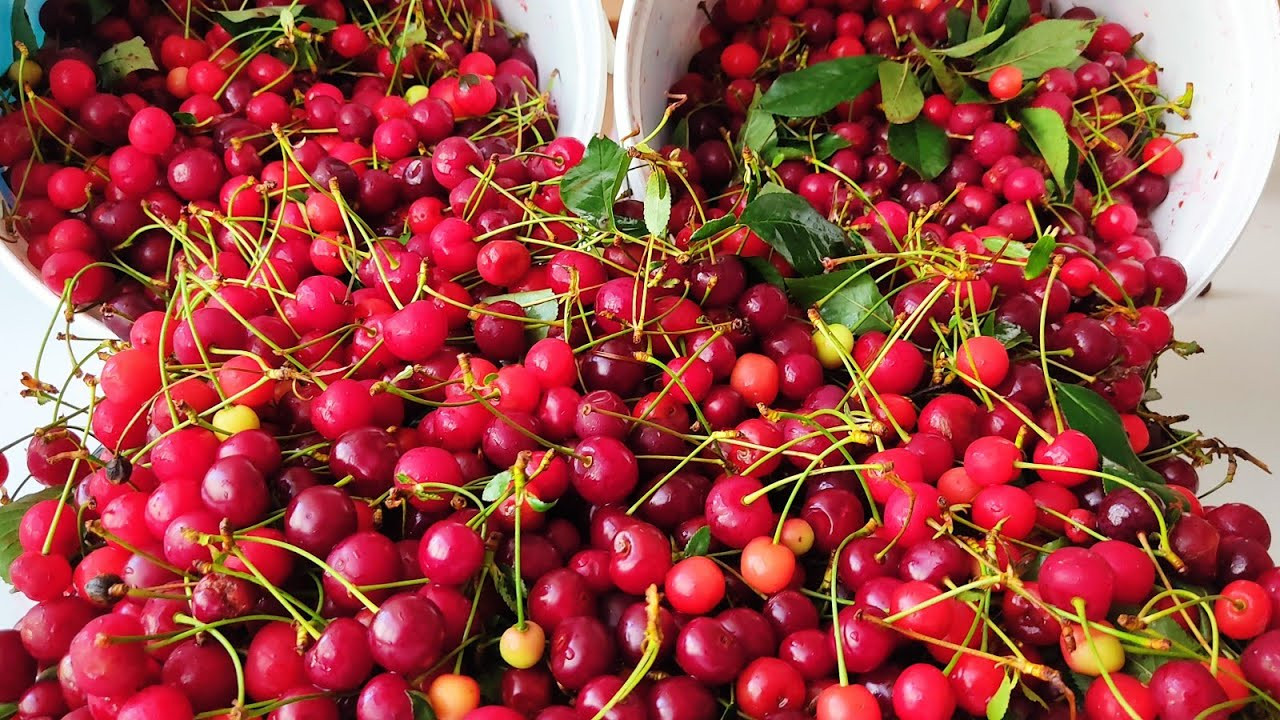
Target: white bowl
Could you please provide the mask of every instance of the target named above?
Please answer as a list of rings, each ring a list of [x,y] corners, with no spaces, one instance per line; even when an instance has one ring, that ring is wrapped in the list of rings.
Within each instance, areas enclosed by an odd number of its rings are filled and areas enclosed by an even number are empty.
[[[608,71],[610,62],[612,35],[607,18],[598,0],[493,0],[494,5],[514,33],[527,35],[527,46],[538,61],[539,86],[550,93],[559,113],[558,134],[586,140],[599,132],[604,121],[608,102]],[[25,240],[6,235],[0,245],[0,265],[28,291],[45,300],[50,308],[59,301],[43,282],[39,270],[27,261]],[[36,25],[41,0],[26,0],[30,16]],[[0,23],[4,28],[0,41],[9,34],[8,23]],[[0,179],[0,190],[7,199],[9,193]],[[4,55],[0,69],[8,66],[8,56]],[[4,42],[1,47],[12,48],[12,42]]]
[[[1276,99],[1273,69],[1280,65],[1280,8],[1274,0],[1059,0],[1054,7],[1086,6],[1144,36],[1138,48],[1162,66],[1160,85],[1169,93],[1179,96],[1187,83],[1195,83],[1195,96],[1190,121],[1166,115],[1171,130],[1198,133],[1198,139],[1180,145],[1187,159],[1182,170],[1173,177],[1169,198],[1151,218],[1162,241],[1162,252],[1184,263],[1190,280],[1184,302],[1197,296],[1229,253],[1250,218],[1269,174],[1280,130],[1280,103]],[[668,103],[666,93],[699,48],[698,33],[706,17],[691,0],[625,0],[615,54],[614,113],[618,135],[657,126]]]

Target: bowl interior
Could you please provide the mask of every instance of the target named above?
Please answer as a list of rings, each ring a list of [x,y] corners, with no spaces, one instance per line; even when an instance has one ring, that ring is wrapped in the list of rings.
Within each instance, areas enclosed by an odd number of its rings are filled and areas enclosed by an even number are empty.
[[[1162,252],[1180,260],[1187,268],[1190,286],[1182,304],[1197,296],[1223,261],[1242,232],[1263,190],[1280,134],[1280,107],[1270,69],[1280,64],[1280,8],[1274,0],[1234,0],[1230,2],[1205,2],[1201,0],[1077,0],[1057,5],[1059,10],[1082,4],[1142,35],[1138,50],[1161,64],[1160,83],[1164,91],[1175,98],[1194,82],[1195,100],[1189,121],[1166,114],[1170,129],[1199,135],[1181,146],[1187,161],[1173,180],[1169,197],[1152,218],[1162,242]],[[696,4],[684,0],[626,0],[619,30],[614,97],[615,122],[620,134],[656,128],[669,101],[667,90],[686,71],[687,63],[699,47],[698,30],[706,21]]]

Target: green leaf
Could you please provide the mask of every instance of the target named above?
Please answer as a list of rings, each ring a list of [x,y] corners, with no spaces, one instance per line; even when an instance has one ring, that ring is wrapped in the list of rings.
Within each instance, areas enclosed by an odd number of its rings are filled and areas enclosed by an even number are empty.
[[[751,271],[763,281],[785,290],[785,280],[774,265],[768,259],[761,257],[741,258]]]
[[[747,149],[758,156],[765,157],[770,149],[777,141],[777,123],[773,115],[760,108],[761,97],[757,96],[749,109],[741,131],[739,150]]]
[[[968,27],[966,39],[972,39],[978,37],[984,33],[985,29],[985,23],[979,12],[978,3],[975,2],[971,9],[968,21]]]
[[[997,33],[998,37],[1011,38],[1026,25],[1031,15],[1031,10],[1028,0],[992,0],[984,28],[989,33]]]
[[[819,312],[828,323],[845,325],[855,334],[879,330],[886,331],[891,328],[892,316],[890,308],[871,275],[860,268],[852,268],[828,274],[788,280],[786,284],[789,292],[798,303],[805,307],[816,306],[820,301]]]
[[[1198,342],[1192,341],[1175,341],[1170,346],[1173,351],[1181,357],[1188,357],[1205,352]]]
[[[106,84],[113,85],[123,80],[129,73],[140,70],[159,70],[149,49],[142,37],[135,37],[117,44],[104,51],[98,60],[98,65]]]
[[[87,0],[86,4],[90,11],[91,22],[96,23],[108,16],[112,10],[111,3],[107,0]]]
[[[948,45],[957,45],[966,41],[968,37],[969,21],[969,15],[958,8],[952,8],[947,11],[946,15],[948,36]]]
[[[785,258],[802,276],[818,275],[824,272],[822,259],[844,244],[846,237],[843,231],[818,214],[805,199],[793,193],[783,190],[779,192],[763,192],[747,204],[738,220],[740,224],[749,228]]]
[[[1012,259],[1026,259],[1029,255],[1029,251],[1024,244],[1000,237],[988,237],[983,240],[983,244],[985,248],[992,252],[994,256]]]
[[[282,33],[287,26],[291,28],[303,23],[309,24],[313,29],[321,33],[331,31],[338,24],[328,19],[305,15],[294,17],[292,6],[284,5],[272,6],[239,10],[227,10],[216,13],[214,20],[234,35],[240,35],[250,31],[268,28],[279,28]],[[411,25],[407,25],[405,33],[411,36],[403,42],[412,45],[418,34]],[[424,29],[420,39],[415,40],[418,44],[427,38]]]
[[[525,501],[533,511],[540,513],[546,513],[557,505],[558,500],[544,501],[531,492],[525,492]]]
[[[175,124],[181,127],[192,127],[198,125],[198,119],[193,113],[183,112],[175,112],[171,114]]]
[[[1026,26],[1032,14],[1028,0],[1011,0],[1002,24],[1004,37],[1012,37]]]
[[[990,0],[986,19],[984,23],[984,31],[988,33],[997,29],[1002,29],[1004,20],[1009,10],[1010,4],[1010,0]]]
[[[513,302],[521,306],[527,317],[546,322],[553,321],[559,317],[559,299],[555,292],[549,288],[545,289],[490,296],[484,300],[488,304],[500,301],[508,301]]]
[[[1057,247],[1056,240],[1052,235],[1042,235],[1032,248],[1027,258],[1027,263],[1024,272],[1025,278],[1029,280],[1034,279],[1042,275],[1052,262],[1053,254]]]
[[[996,322],[992,330],[992,336],[1001,341],[1001,342],[1008,350],[1024,344],[1030,344],[1032,340],[1031,336],[1021,327],[1012,323],[1002,322]]]
[[[646,227],[649,233],[655,237],[662,238],[668,236],[668,225],[670,220],[672,204],[672,198],[668,181],[665,172],[656,169],[650,175],[647,183],[644,207],[644,218]]]
[[[7,504],[0,507],[0,576],[6,583],[10,581],[9,571],[13,561],[23,552],[18,537],[18,527],[22,517],[29,508],[39,502],[61,497],[62,487],[53,487],[23,496]],[[74,509],[67,507],[63,513],[74,513]]]
[[[917,118],[913,123],[902,125],[891,125],[889,129],[889,148],[892,156],[910,167],[926,180],[932,180],[942,173],[950,163],[951,155],[949,140],[943,130],[924,118]]]
[[[920,56],[926,61],[940,90],[954,103],[963,93],[968,86],[964,79],[953,69],[944,63],[941,57],[936,54],[934,50],[930,48],[913,35],[912,39]]]
[[[689,129],[689,124],[687,116],[679,121],[672,130],[671,143],[678,147],[685,148],[690,146]]]
[[[880,64],[878,68],[882,97],[882,106],[887,119],[892,123],[899,124],[909,123],[917,118],[923,108],[924,96],[917,79],[907,64],[891,61],[885,61]]]
[[[1026,28],[979,61],[973,72],[979,79],[986,80],[998,69],[1005,66],[1016,66],[1028,80],[1037,78],[1049,69],[1068,66],[1078,58],[1093,36],[1095,25],[1089,22],[1055,19],[1044,21]]]
[[[410,692],[413,720],[438,720],[434,712],[427,699],[420,694],[415,692]]]
[[[517,582],[522,590],[522,595],[527,597],[527,587],[522,579],[515,576],[514,567],[505,572],[493,564],[492,571],[495,588],[506,605],[515,613],[518,605],[516,592]]]
[[[787,117],[812,117],[824,114],[842,102],[852,99],[874,86],[878,78],[877,67],[883,58],[873,55],[866,55],[825,61],[795,72],[781,75],[761,98],[760,109],[771,114]]]
[[[1176,499],[1161,475],[1144,464],[1131,447],[1119,415],[1104,398],[1088,388],[1054,381],[1054,386],[1062,412],[1069,426],[1083,433],[1092,440],[1102,459],[1103,471],[1150,490],[1168,503]],[[1111,480],[1103,480],[1107,490],[1124,486]]]
[[[1061,116],[1056,111],[1046,108],[1026,108],[1019,114],[1019,119],[1029,138],[1045,161],[1060,190],[1074,187],[1076,164],[1075,157],[1072,152],[1074,147]]]
[[[703,556],[709,552],[711,539],[709,527],[705,525],[697,530],[690,538],[683,552],[684,557]]]
[[[1174,658],[1157,655],[1148,655],[1130,651],[1126,656],[1125,672],[1144,683],[1149,683],[1151,677],[1160,667]],[[1168,639],[1176,645],[1192,648],[1198,647],[1197,643],[1172,616],[1166,616],[1151,623],[1147,628],[1160,637]]]
[[[1008,711],[1012,693],[1018,683],[1017,678],[1010,674],[1006,674],[1002,683],[987,705],[986,714],[987,720],[1002,720]]]
[[[614,227],[613,205],[622,189],[631,161],[625,149],[613,140],[598,136],[592,138],[580,163],[566,172],[561,181],[561,196],[564,204],[578,216],[608,227]]]
[[[504,494],[513,481],[512,473],[508,470],[494,475],[486,484],[481,495],[481,499],[486,502],[494,502]]]
[[[820,160],[826,160],[837,152],[850,146],[848,141],[842,137],[833,133],[827,133],[817,137],[810,143],[806,142],[779,146],[772,153],[770,160],[770,166],[775,167],[788,160],[803,159],[810,157]]]
[[[404,59],[408,54],[411,48],[421,45],[427,41],[427,33],[425,27],[410,20],[405,25],[403,30],[390,49],[391,59],[397,63]]]
[[[981,52],[995,43],[1000,39],[1003,30],[997,29],[951,47],[935,50],[938,56],[954,58],[966,58]]]
[[[710,220],[705,223],[692,233],[690,237],[690,245],[708,239],[712,238],[724,231],[738,224],[738,218],[731,214],[727,214],[721,217]]]
[[[23,0],[12,0],[11,5],[11,39],[16,42],[22,42],[27,48],[31,57],[40,49],[34,31],[27,9],[27,2]],[[11,48],[12,53],[16,59],[17,55],[16,48]]]

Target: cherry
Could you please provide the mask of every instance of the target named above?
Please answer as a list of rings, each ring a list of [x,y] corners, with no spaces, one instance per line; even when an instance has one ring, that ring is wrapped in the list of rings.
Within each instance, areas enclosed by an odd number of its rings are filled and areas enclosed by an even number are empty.
[[[592,617],[580,616],[567,619],[557,625],[552,634],[550,649],[550,669],[556,680],[563,686],[572,690],[580,690],[593,678],[603,674],[614,663],[616,648],[613,639],[602,622]]]
[[[725,583],[724,574],[714,562],[706,557],[694,556],[685,559],[676,564],[668,571],[664,581],[664,591],[667,599],[676,611],[691,615],[703,615],[715,608],[723,598],[725,593]]]
[[[819,693],[816,702],[816,716],[818,720],[876,720],[882,717],[880,705],[876,697],[864,685],[830,685]]]
[[[747,503],[747,496],[761,489],[762,485],[756,479],[740,476],[730,476],[716,481],[707,497],[705,511],[711,534],[716,539],[732,547],[743,548],[753,539],[765,534],[773,524],[773,514],[766,501],[762,499]]]
[[[1224,719],[1230,714],[1230,710],[1222,709],[1210,714],[1204,714],[1207,709],[1226,703],[1225,692],[1207,669],[1198,663],[1188,660],[1173,660],[1160,666],[1152,675],[1149,685],[1159,716],[1171,720],[1186,720],[1203,715],[1211,720]],[[1242,664],[1248,678],[1250,665],[1247,652]]]
[[[374,662],[370,650],[369,641],[370,633],[362,624],[352,618],[337,618],[326,627],[314,644],[305,653],[303,662],[306,678],[313,684],[323,689],[338,691],[349,691],[359,687],[370,674]]]
[[[1039,576],[1039,589],[1046,602],[1062,609],[1074,612],[1073,600],[1078,597],[1084,601],[1085,616],[1091,620],[1105,619],[1114,597],[1115,574],[1110,564],[1099,555],[1081,548],[1066,547],[1053,551],[1043,562]]]
[[[719,716],[720,710],[711,691],[702,684],[690,677],[676,675],[661,679],[655,682],[648,692],[647,706],[650,720],[712,720]]]
[[[22,638],[17,630],[0,630],[0,658],[4,659],[7,670],[0,679],[0,701],[8,703],[17,701],[34,681],[37,669],[36,661],[23,646]]]
[[[278,698],[283,703],[268,715],[269,720],[336,720],[340,717],[337,703],[329,696],[317,694],[314,687],[304,685],[286,691]]]
[[[1265,517],[1253,507],[1240,503],[1228,503],[1212,509],[1204,517],[1225,536],[1238,536],[1257,541],[1265,547],[1269,547],[1271,543],[1271,533],[1269,524]]]
[[[1115,688],[1114,692],[1109,684],[1100,678],[1091,683],[1085,695],[1084,705],[1090,716],[1108,720],[1134,717],[1131,712],[1146,720],[1154,720],[1158,711],[1151,691],[1137,679],[1124,673],[1113,673],[1108,677]]]
[[[612,543],[612,556],[609,568],[610,577],[616,586],[625,593],[642,596],[650,585],[661,585],[671,567],[671,545],[665,533],[652,525],[636,522],[620,529],[614,537]]]
[[[955,713],[956,701],[952,685],[947,676],[935,667],[927,664],[916,664],[904,668],[893,685],[892,694],[892,702],[895,714],[904,720],[945,720]]]
[[[1221,632],[1229,637],[1239,640],[1246,640],[1259,635],[1268,628],[1271,621],[1272,609],[1270,599],[1265,589],[1257,583],[1247,580],[1235,580],[1224,587],[1213,607],[1214,614]]]
[[[424,671],[443,653],[445,619],[437,606],[426,598],[411,594],[399,594],[385,601],[374,615],[368,629],[368,642],[374,662],[388,670],[408,675]]]
[[[752,718],[762,718],[776,712],[803,707],[805,700],[805,681],[798,671],[789,664],[776,658],[759,658],[746,666],[737,679],[735,698],[742,711]]]
[[[334,571],[356,586],[381,585],[397,582],[401,577],[401,567],[398,551],[393,542],[384,535],[373,531],[362,531],[351,535],[340,542],[326,558],[326,562]],[[341,584],[331,575],[326,574],[323,579],[326,595],[337,607],[354,610],[360,607],[360,602]],[[366,590],[365,595],[371,600],[376,602],[390,595],[390,590]]]
[[[135,694],[120,706],[116,716],[120,720],[147,720],[153,718],[161,718],[177,720],[186,720],[193,717],[194,713],[190,701],[180,690],[164,685],[157,685],[146,688]]]
[[[75,636],[70,644],[69,653],[77,686],[87,693],[102,696],[126,696],[145,683],[149,670],[144,646],[138,643],[112,642],[111,638],[136,636],[144,634],[141,623],[135,618],[120,614],[107,614],[89,621]]]
[[[1036,469],[1037,473],[1042,479],[1069,487],[1074,487],[1086,481],[1089,477],[1071,470],[1085,470],[1092,471],[1097,469],[1099,460],[1098,450],[1090,438],[1077,430],[1065,430],[1050,442],[1039,442],[1032,457],[1035,463],[1041,465],[1051,465],[1070,469],[1060,471],[1056,470]]]
[[[348,495],[337,488],[329,486],[314,486],[302,490],[290,502],[285,512],[284,521],[286,540],[301,548],[317,554],[327,554],[343,539],[355,532],[357,525],[356,510]]]
[[[1012,442],[1002,437],[989,436],[975,439],[964,452],[964,468],[969,477],[978,484],[984,486],[1007,485],[1019,476],[1020,471],[1016,465],[1022,458],[1021,450]]]
[[[235,667],[223,648],[187,640],[176,647],[164,662],[161,674],[164,685],[179,689],[190,702],[195,712],[203,712],[225,706],[234,699],[236,691],[236,672]]]
[[[721,622],[712,618],[700,617],[692,620],[681,629],[676,644],[676,660],[681,669],[697,681],[710,685],[722,685],[734,681],[746,662],[741,644],[737,638],[729,632]]]

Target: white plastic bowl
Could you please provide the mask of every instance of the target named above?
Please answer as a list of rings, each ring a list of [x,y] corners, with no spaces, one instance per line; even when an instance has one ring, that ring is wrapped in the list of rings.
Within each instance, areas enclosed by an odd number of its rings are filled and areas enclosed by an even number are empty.
[[[1086,6],[1144,36],[1138,48],[1162,66],[1161,85],[1168,92],[1179,96],[1187,82],[1195,83],[1194,104],[1189,122],[1167,114],[1168,125],[1179,132],[1196,132],[1199,138],[1181,145],[1187,160],[1182,170],[1174,176],[1169,198],[1152,217],[1165,253],[1184,263],[1190,283],[1184,302],[1197,296],[1229,253],[1245,227],[1265,186],[1280,133],[1280,104],[1275,95],[1274,68],[1280,65],[1280,8],[1275,0],[1059,0],[1054,7]],[[686,72],[688,61],[699,48],[698,33],[706,18],[691,0],[626,0],[619,28],[615,62],[614,102],[615,126],[620,137],[634,130],[651,130],[659,122],[668,103],[666,94],[672,83]]]
[[[558,133],[586,140],[599,132],[604,121],[608,99],[608,81],[612,36],[607,17],[599,0],[492,0],[502,17],[515,33],[526,35],[528,47],[538,61],[539,86],[550,93],[559,113]],[[48,307],[52,307],[59,301],[43,282],[38,269],[27,261],[25,240],[6,235],[0,245],[0,265],[28,291],[45,300]],[[42,0],[13,0],[27,3],[29,14],[35,24]],[[0,23],[4,28],[3,36],[8,35],[7,23]],[[7,57],[0,69],[8,66]],[[7,10],[12,3],[5,2],[4,6]],[[4,47],[12,47],[11,42],[5,42]]]

